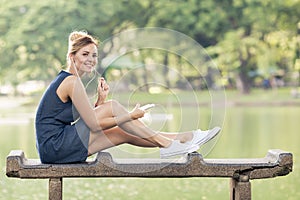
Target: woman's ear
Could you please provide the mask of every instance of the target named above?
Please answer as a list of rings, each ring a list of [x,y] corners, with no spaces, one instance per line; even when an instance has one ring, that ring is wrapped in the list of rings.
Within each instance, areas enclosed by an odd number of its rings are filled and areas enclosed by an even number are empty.
[[[75,63],[74,59],[74,55],[73,54],[69,54],[68,57],[71,62],[71,63]]]

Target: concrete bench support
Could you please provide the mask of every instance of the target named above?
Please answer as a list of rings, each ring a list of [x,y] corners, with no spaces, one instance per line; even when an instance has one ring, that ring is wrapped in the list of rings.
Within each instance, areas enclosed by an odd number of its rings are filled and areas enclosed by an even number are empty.
[[[63,181],[62,183],[62,178],[50,178],[49,181],[49,200],[61,200],[62,198],[62,187]]]
[[[37,159],[27,159],[22,150],[15,150],[10,152],[7,158],[6,175],[9,177],[13,177],[25,179],[49,179],[49,200],[62,200],[63,178],[96,177],[146,177],[150,178],[209,177],[230,178],[230,200],[251,200],[251,187],[250,180],[254,179],[273,178],[279,176],[284,176],[292,172],[293,162],[292,154],[281,150],[269,150],[266,156],[262,158],[242,159],[203,159],[201,155],[196,152],[190,154],[184,159],[113,159],[109,153],[105,152],[99,152],[95,160],[76,164],[43,164]]]
[[[233,200],[237,200],[235,199],[242,200],[250,200],[251,198],[251,184],[249,180],[245,181],[235,180],[237,179],[231,178],[230,185],[230,199]]]

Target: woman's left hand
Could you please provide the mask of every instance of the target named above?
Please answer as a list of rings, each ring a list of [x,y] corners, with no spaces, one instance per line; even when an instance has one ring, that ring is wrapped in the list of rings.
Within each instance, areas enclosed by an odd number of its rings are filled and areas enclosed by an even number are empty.
[[[99,105],[104,103],[108,95],[109,91],[109,85],[108,85],[103,77],[101,77],[100,79],[99,77],[98,84],[97,92],[98,94],[98,98],[96,104],[97,105]]]
[[[143,117],[145,115],[145,111],[141,109],[140,108],[140,104],[137,104],[134,109],[130,112],[131,119],[135,119],[133,120]]]

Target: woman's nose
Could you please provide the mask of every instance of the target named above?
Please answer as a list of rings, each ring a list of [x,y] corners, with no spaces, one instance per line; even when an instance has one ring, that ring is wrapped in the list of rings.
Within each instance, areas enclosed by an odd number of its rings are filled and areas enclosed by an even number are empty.
[[[88,56],[87,59],[89,61],[93,61],[93,56]]]

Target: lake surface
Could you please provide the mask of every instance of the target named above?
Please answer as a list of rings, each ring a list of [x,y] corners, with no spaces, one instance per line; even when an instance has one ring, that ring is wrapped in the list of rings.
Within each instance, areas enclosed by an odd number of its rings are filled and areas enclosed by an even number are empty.
[[[252,180],[252,193],[253,199],[281,199],[293,200],[300,199],[300,171],[298,161],[300,150],[299,144],[300,138],[299,130],[300,124],[300,107],[281,107],[226,107],[226,115],[221,125],[222,131],[217,139],[208,144],[199,151],[207,158],[245,158],[264,157],[269,149],[280,149],[294,153],[294,165],[293,172],[287,176],[270,179]],[[192,178],[188,179],[65,179],[64,184],[64,199],[165,199],[229,199],[229,179],[201,178]],[[5,175],[5,158],[12,149],[23,149],[27,157],[34,158],[38,157],[35,147],[34,122],[35,106],[19,107],[12,104],[1,107],[0,116],[0,164],[1,168],[0,181],[0,199],[47,199],[47,190],[48,184],[47,180],[32,180],[8,179]],[[200,108],[200,114],[193,108],[187,107],[184,114],[175,108],[166,109],[162,112],[154,109],[145,121],[153,128],[166,131],[190,130],[199,127],[203,129],[211,126],[212,116],[210,109]],[[144,149],[124,145],[110,150],[114,157],[158,157],[158,149]]]

